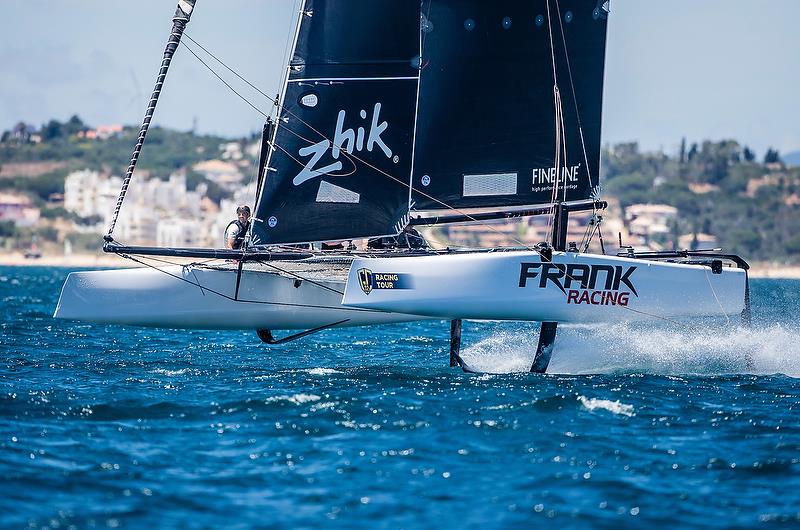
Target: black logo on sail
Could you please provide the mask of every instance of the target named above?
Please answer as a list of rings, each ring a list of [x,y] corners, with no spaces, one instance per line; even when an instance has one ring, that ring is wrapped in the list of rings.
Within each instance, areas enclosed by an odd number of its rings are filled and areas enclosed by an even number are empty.
[[[372,291],[373,278],[373,274],[371,270],[364,268],[362,268],[357,271],[360,286],[363,292],[367,295]]]

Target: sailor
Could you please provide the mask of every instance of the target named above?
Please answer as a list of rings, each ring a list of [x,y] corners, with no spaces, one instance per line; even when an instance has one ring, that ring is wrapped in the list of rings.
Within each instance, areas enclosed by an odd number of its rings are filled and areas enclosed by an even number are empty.
[[[248,205],[241,205],[237,207],[237,219],[233,221],[226,227],[225,234],[226,247],[229,249],[241,249],[245,241],[245,238],[250,227],[250,219],[251,211]]]
[[[428,247],[428,243],[416,229],[409,224],[405,227],[401,233],[396,236],[383,237],[370,239],[368,242],[368,249],[419,249]]]
[[[417,230],[412,226],[409,223],[397,237],[398,241],[398,247],[403,248],[416,249],[425,248],[428,246],[427,242]]]

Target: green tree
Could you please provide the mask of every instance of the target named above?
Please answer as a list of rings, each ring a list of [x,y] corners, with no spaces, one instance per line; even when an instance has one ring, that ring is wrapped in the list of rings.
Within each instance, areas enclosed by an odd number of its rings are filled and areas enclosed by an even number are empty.
[[[764,158],[764,164],[776,163],[780,163],[781,159],[778,151],[771,148],[768,148]]]
[[[56,120],[51,120],[43,125],[41,129],[41,134],[43,141],[47,142],[59,138],[63,137],[63,125]]]

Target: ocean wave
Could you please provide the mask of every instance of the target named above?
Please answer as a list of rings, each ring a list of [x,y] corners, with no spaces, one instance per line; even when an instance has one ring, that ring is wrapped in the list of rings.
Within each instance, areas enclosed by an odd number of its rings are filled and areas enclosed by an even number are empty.
[[[266,399],[265,403],[284,402],[288,402],[297,405],[319,401],[321,397],[314,394],[299,393],[290,396],[286,395],[273,396]]]
[[[327,368],[314,368],[305,370],[308,374],[313,375],[329,375],[343,373],[343,372],[335,369]]]
[[[629,404],[624,404],[617,400],[613,401],[605,399],[588,398],[580,394],[577,398],[583,407],[590,411],[593,411],[598,409],[608,411],[614,414],[631,417],[635,415],[633,406]]]

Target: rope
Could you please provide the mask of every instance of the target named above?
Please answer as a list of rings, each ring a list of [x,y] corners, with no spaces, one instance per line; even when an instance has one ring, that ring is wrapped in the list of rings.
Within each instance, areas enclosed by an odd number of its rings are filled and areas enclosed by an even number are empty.
[[[311,308],[322,309],[335,309],[347,311],[366,312],[372,311],[385,312],[378,310],[372,310],[356,308],[349,308],[330,306],[326,306],[311,304],[306,304],[283,302],[261,301],[257,300],[237,299],[218,291],[205,286],[201,285],[199,281],[194,282],[148,263],[129,254],[118,254],[122,257],[130,260],[184,282],[221,297],[236,302],[251,303],[256,304]]]
[[[136,143],[114,210],[106,238],[111,239],[138,159],[164,83],[172,58],[179,44],[184,30],[189,20],[188,16],[185,18],[176,16],[173,20],[173,25],[167,45],[164,52],[161,65],[154,90],[149,101]]]
[[[572,92],[580,138],[590,187],[594,188],[592,185],[592,177],[587,154],[583,130],[579,111],[577,101],[574,82],[571,70],[571,66],[566,41],[563,24],[561,17],[558,17],[566,61],[570,85]],[[555,0],[558,13],[560,14],[559,0]]]
[[[712,283],[708,275],[708,270],[704,269],[706,279],[708,283],[712,293],[720,309],[724,314],[726,319],[727,325],[730,325],[730,320],[721,303],[716,293]]]

